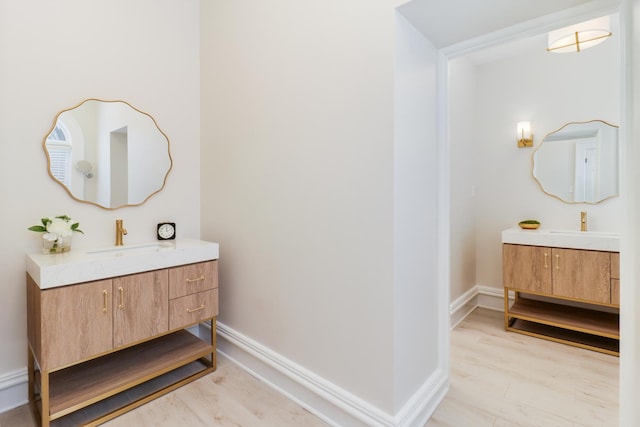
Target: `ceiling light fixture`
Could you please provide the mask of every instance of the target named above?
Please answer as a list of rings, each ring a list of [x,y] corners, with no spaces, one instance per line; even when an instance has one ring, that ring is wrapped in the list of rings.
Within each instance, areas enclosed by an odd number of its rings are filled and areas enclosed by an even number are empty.
[[[603,17],[587,21],[557,30],[549,32],[548,37],[548,46],[547,51],[559,53],[574,52],[579,52],[603,42],[612,35],[610,28],[610,19],[608,15]]]

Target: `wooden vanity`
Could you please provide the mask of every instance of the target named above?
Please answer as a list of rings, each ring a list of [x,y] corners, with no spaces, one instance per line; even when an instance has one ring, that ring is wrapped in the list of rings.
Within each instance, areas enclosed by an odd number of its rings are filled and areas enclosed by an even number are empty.
[[[503,243],[504,324],[507,330],[614,355],[619,355],[619,253],[611,251],[520,244],[516,243]],[[514,298],[510,304],[511,294]]]
[[[73,284],[42,289],[33,277],[27,272],[28,335],[29,349],[28,369],[29,381],[29,399],[40,416],[42,426],[69,425],[98,425],[167,393],[216,369],[216,317],[218,313],[218,276],[217,259],[204,261]],[[184,328],[211,320],[211,335],[201,339]]]

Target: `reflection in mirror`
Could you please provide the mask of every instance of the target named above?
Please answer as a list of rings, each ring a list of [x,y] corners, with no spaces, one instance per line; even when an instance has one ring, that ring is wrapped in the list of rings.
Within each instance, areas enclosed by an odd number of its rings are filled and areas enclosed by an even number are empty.
[[[107,209],[139,205],[163,188],[172,165],[168,138],[159,128],[152,117],[123,101],[108,101],[89,99],[75,107],[62,111],[56,116],[53,126],[43,144],[49,165],[49,174],[76,200],[94,204]]]
[[[566,124],[558,130],[547,135],[533,154],[533,175],[544,192],[568,203],[588,203],[595,204],[619,194],[619,156],[618,127],[599,120]]]

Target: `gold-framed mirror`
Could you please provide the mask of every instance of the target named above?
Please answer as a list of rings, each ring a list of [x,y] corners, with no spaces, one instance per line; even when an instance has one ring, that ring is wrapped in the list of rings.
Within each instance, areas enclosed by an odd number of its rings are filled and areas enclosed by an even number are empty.
[[[618,127],[601,120],[593,120],[585,122],[571,122],[546,135],[532,156],[532,173],[534,178],[544,192],[567,203],[578,203],[595,204],[619,195],[619,152]]]
[[[61,185],[73,199],[98,206],[105,209],[116,209],[128,206],[139,206],[163,189],[173,165],[168,137],[159,127],[152,116],[121,100],[86,99],[76,106],[60,111],[55,117],[52,126],[45,136],[42,144],[47,158],[48,172],[52,179]]]

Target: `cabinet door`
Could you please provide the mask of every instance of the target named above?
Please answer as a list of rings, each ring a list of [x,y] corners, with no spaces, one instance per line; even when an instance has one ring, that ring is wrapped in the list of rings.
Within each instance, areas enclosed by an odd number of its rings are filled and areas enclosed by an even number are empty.
[[[218,278],[217,261],[209,261],[207,262],[197,263],[173,268],[169,269],[169,282],[170,284],[169,297],[171,299],[197,293],[206,290],[218,288]]]
[[[546,294],[550,294],[552,290],[551,279],[551,249],[545,247],[505,244],[503,246],[503,286],[519,290]]]
[[[42,369],[51,370],[60,367],[103,353],[112,349],[112,309],[111,304],[112,280],[106,280],[44,290],[40,294],[42,354],[40,362]]]
[[[554,248],[552,252],[553,264],[553,295],[567,297],[585,301],[610,304],[611,298],[610,269],[610,252],[605,252]]]
[[[168,330],[168,274],[167,270],[158,270],[150,272],[131,275],[113,279],[113,292],[114,324],[113,335],[114,347],[118,347],[139,342],[165,332]]]

